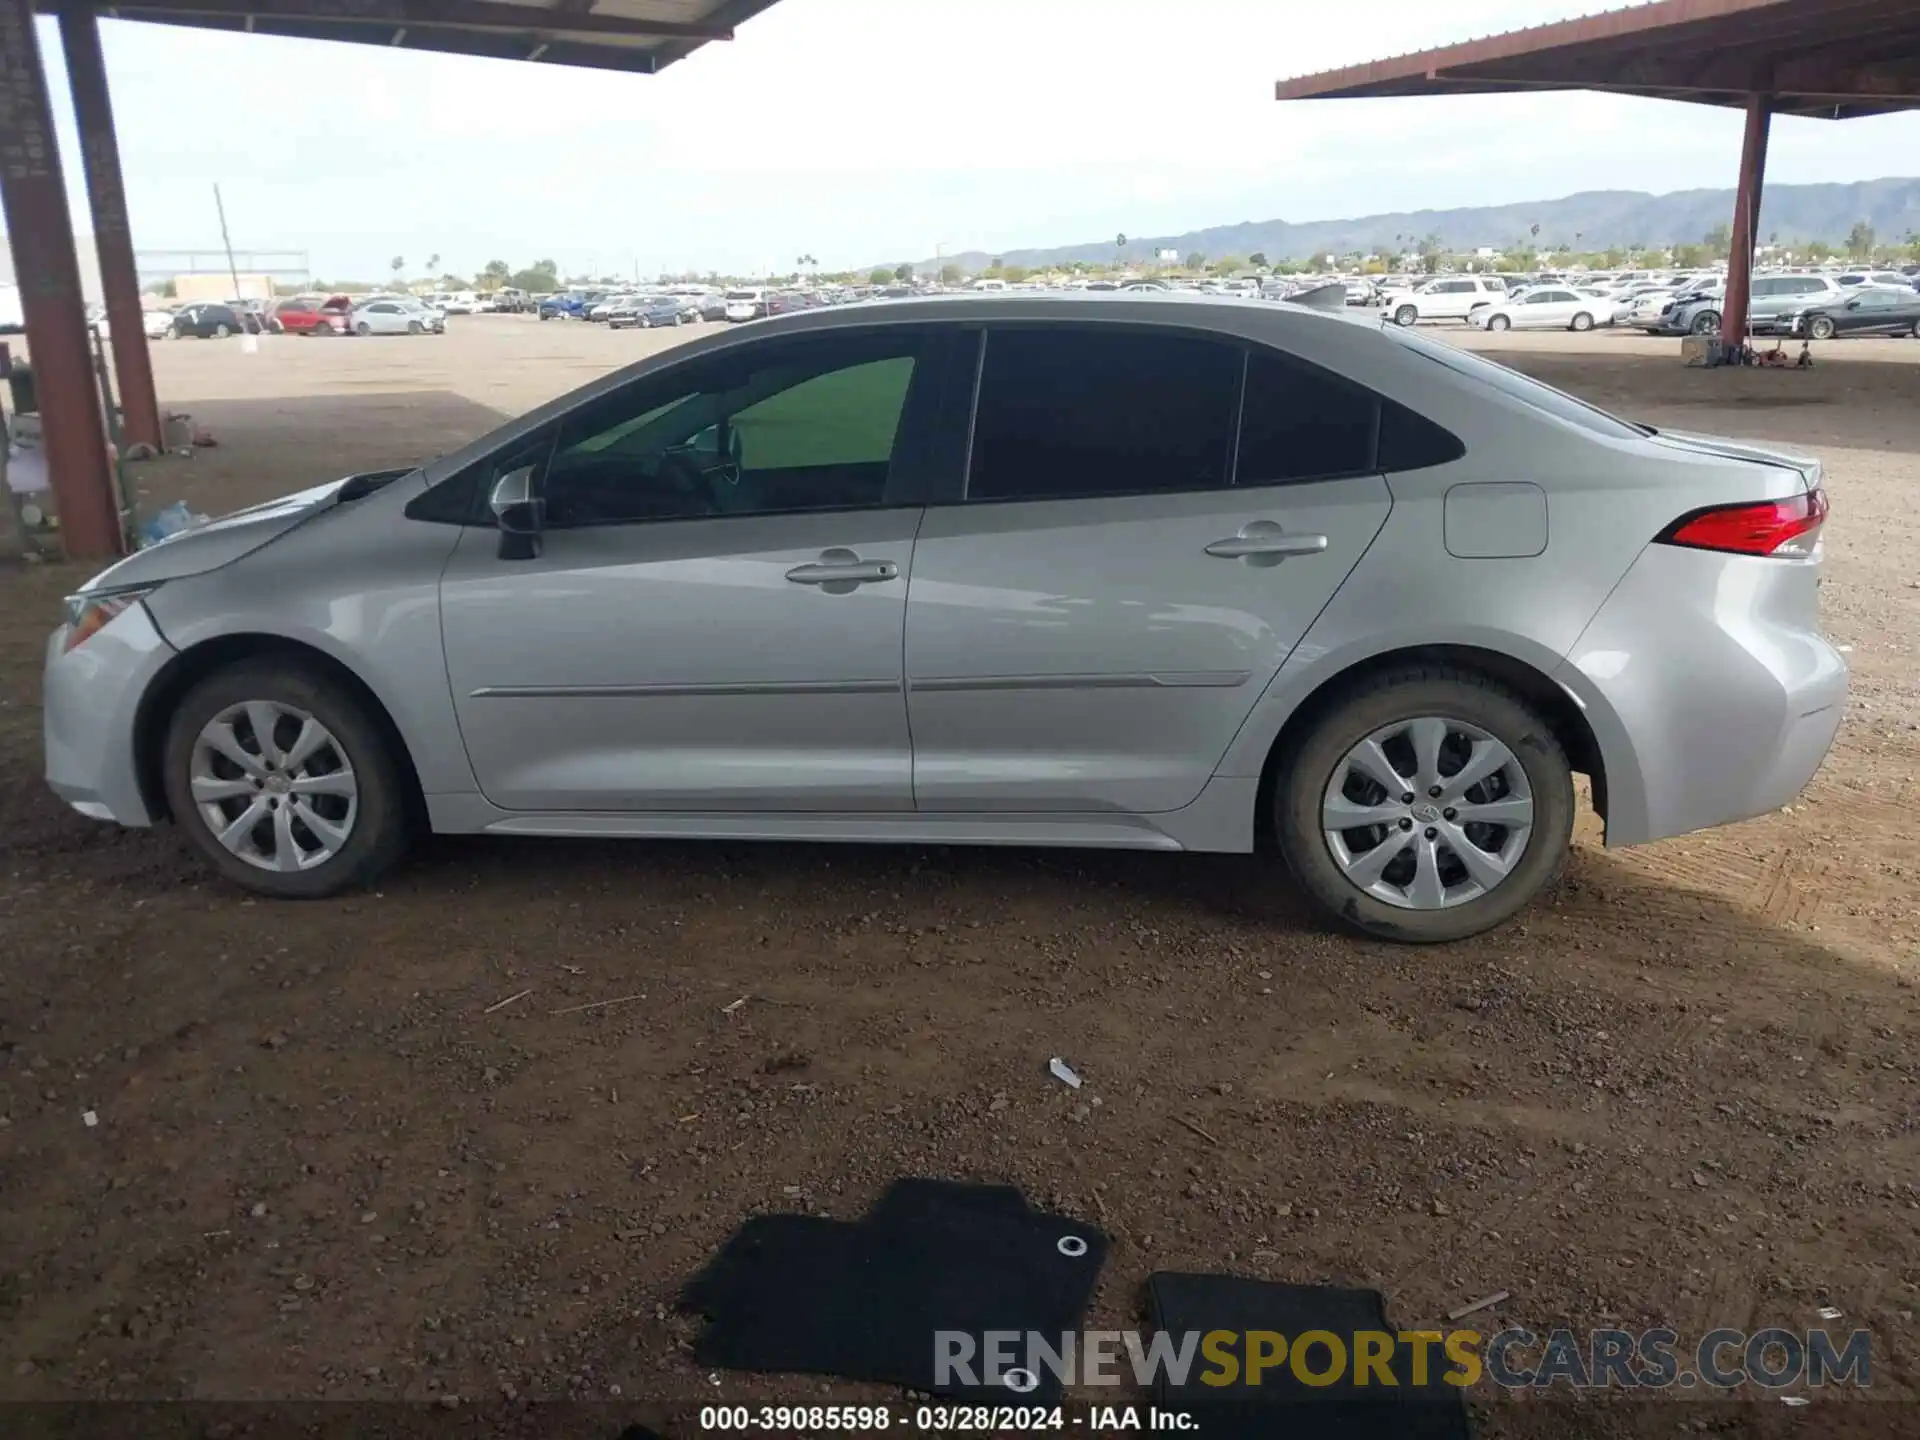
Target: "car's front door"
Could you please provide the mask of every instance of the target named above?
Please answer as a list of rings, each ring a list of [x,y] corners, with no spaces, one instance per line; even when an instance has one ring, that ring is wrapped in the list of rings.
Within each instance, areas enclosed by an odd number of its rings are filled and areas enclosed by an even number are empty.
[[[1162,328],[998,326],[985,336],[963,500],[929,509],[916,547],[907,607],[906,656],[916,804],[921,811],[1144,813],[1174,810],[1196,799],[1268,681],[1379,531],[1392,499],[1374,464],[1376,398],[1313,367],[1225,339]]]
[[[640,378],[595,399],[490,462],[495,475],[530,465],[545,514],[537,555],[512,559],[492,529],[465,532],[442,582],[446,657],[460,726],[482,793],[497,806],[517,811],[877,811],[911,809],[911,760],[902,676],[905,595],[921,508],[913,497],[922,417],[938,385],[926,333],[900,326],[746,343]]]

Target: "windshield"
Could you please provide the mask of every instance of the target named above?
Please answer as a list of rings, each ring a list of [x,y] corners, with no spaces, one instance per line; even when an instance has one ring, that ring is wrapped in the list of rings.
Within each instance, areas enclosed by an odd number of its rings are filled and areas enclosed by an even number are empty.
[[[1652,431],[1622,420],[1539,381],[1477,355],[1425,337],[1403,327],[1385,326],[1381,332],[1416,353],[1449,369],[1596,434],[1623,439],[1641,438]]]

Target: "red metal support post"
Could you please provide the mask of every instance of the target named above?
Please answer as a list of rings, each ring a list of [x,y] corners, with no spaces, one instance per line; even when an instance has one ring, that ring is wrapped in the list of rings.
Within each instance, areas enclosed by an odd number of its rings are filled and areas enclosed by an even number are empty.
[[[70,4],[61,11],[59,24],[73,98],[105,303],[125,441],[161,448],[161,421],[148,349],[122,175],[96,14],[84,4]]]
[[[1735,212],[1731,229],[1729,266],[1723,305],[1721,337],[1724,349],[1745,345],[1750,306],[1752,269],[1756,250],[1771,117],[1771,94],[1756,92],[1749,97]]]
[[[0,0],[0,187],[41,415],[42,440],[67,552],[72,558],[109,559],[124,553],[124,540],[115,484],[91,359],[71,222],[35,26],[33,0]]]

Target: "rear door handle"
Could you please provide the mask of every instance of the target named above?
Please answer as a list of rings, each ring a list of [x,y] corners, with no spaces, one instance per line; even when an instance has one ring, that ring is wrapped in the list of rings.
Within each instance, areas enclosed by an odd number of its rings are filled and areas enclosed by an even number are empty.
[[[792,583],[850,589],[860,584],[890,581],[899,577],[899,568],[895,562],[884,560],[863,560],[851,549],[836,547],[822,552],[818,561],[801,565],[787,571],[785,578]]]
[[[1281,526],[1271,521],[1255,521],[1243,526],[1238,535],[1210,543],[1204,549],[1209,556],[1226,559],[1241,559],[1272,564],[1290,557],[1319,553],[1327,550],[1329,542],[1326,535],[1283,531]]]

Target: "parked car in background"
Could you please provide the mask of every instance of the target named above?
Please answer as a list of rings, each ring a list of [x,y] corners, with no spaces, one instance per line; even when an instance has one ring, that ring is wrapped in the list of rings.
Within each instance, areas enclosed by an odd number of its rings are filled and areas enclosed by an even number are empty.
[[[143,331],[146,338],[153,339],[169,338],[173,334],[174,312],[169,309],[149,309],[143,312]]]
[[[297,335],[340,335],[348,332],[351,303],[339,304],[347,297],[333,297],[325,300],[307,297],[297,297],[280,303],[273,314],[284,332]]]
[[[1749,310],[1750,328],[1764,334],[1782,316],[1793,310],[1828,302],[1836,303],[1847,292],[1833,277],[1816,273],[1761,274],[1752,277]],[[1684,302],[1677,300],[1670,318],[1669,333],[1709,334],[1720,331],[1724,301],[1724,281],[1712,295]]]
[[[638,297],[627,307],[608,318],[609,328],[652,328],[689,323],[684,299],[673,296]]]
[[[765,317],[767,313],[767,292],[758,288],[740,288],[727,291],[724,296],[725,304],[724,318],[728,321],[737,323]]]
[[[1717,307],[1724,290],[1724,282],[1716,280],[1709,282],[1695,282],[1676,290],[1656,306],[1650,306],[1645,303],[1655,297],[1648,297],[1635,309],[1633,323],[1650,334],[1676,335],[1687,333],[1691,320],[1683,324],[1680,318],[1682,312],[1707,302],[1714,304],[1717,325]]]
[[[445,321],[438,312],[410,297],[383,296],[372,298],[356,306],[351,315],[352,331],[357,336],[442,333]]]
[[[1768,324],[1768,332],[1823,340],[1846,335],[1887,335],[1920,337],[1920,292],[1908,286],[1861,286],[1853,288],[1842,297],[1821,299],[1778,316]]]
[[[457,291],[438,295],[433,298],[438,308],[446,315],[465,315],[474,313],[478,303],[478,296],[473,291]]]
[[[200,302],[181,307],[173,315],[172,334],[176,337],[209,338],[226,338],[233,335],[261,332],[258,317],[223,302]]]
[[[1885,286],[1890,285],[1905,288],[1912,288],[1908,277],[1896,271],[1886,270],[1854,271],[1840,274],[1834,277],[1838,285],[1848,288],[1865,285]]]
[[[494,311],[502,313],[524,313],[534,308],[534,303],[527,292],[511,287],[504,287],[491,293],[490,297]]]
[[[698,296],[696,303],[698,318],[703,321],[723,321],[727,319],[728,300],[725,292],[715,291]]]
[[[438,832],[1084,845],[1256,853],[1245,883],[1264,896],[1284,867],[1327,918],[1394,942],[1459,940],[1510,919],[1552,883],[1567,856],[1581,771],[1616,847],[1777,811],[1810,780],[1845,712],[1846,662],[1820,632],[1821,530],[1828,508],[1819,461],[1741,442],[1651,432],[1419,332],[1286,305],[1007,296],[822,309],[701,346],[669,347],[418,468],[359,475],[186,531],[126,558],[80,586],[45,650],[44,771],[55,792],[88,817],[142,827],[169,816],[213,871],[267,897],[316,897],[375,882],[406,852],[418,817]],[[1576,539],[1548,545],[1548,510]]]
[[[1508,294],[1505,284],[1495,276],[1447,276],[1433,279],[1410,291],[1389,292],[1381,297],[1381,303],[1389,317],[1400,326],[1410,326],[1422,320],[1452,319],[1467,320],[1475,309],[1505,301]]]
[[[581,319],[604,299],[604,292],[597,290],[572,290],[559,294],[546,297],[538,303],[537,312],[540,320],[559,319]]]
[[[1547,285],[1524,290],[1509,299],[1478,308],[1469,316],[1469,323],[1494,332],[1522,328],[1548,328],[1587,331],[1602,323],[1611,323],[1613,311],[1611,301],[1580,294],[1570,287]]]

